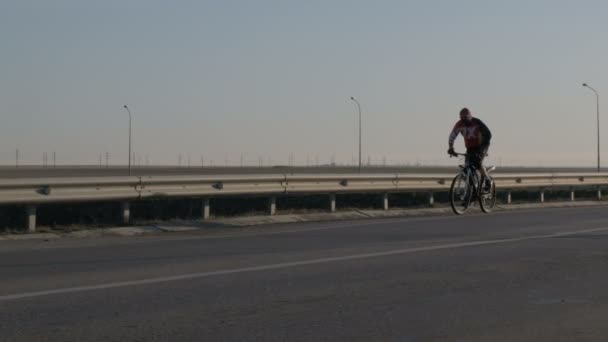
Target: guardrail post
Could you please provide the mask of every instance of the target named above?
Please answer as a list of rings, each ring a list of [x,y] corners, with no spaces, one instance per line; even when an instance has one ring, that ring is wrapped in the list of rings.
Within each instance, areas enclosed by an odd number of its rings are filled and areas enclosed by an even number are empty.
[[[540,189],[540,202],[543,203],[544,203],[545,199],[545,194],[544,189]]]
[[[34,205],[28,205],[26,208],[26,219],[27,229],[29,233],[33,233],[36,231],[36,227],[37,207]]]
[[[509,190],[507,192],[507,204],[511,204],[512,202],[512,192],[513,191]]]
[[[269,214],[270,216],[274,216],[276,213],[276,197],[272,197],[269,199],[268,206]]]
[[[383,210],[385,210],[385,211],[389,209],[389,202],[388,193],[384,193],[382,198]]]
[[[431,192],[429,192],[429,205],[432,206],[434,205],[434,194],[431,190]]]
[[[121,206],[122,214],[122,220],[123,224],[128,224],[130,221],[130,202],[122,202],[122,208]]]
[[[336,195],[334,194],[330,194],[329,196],[329,200],[330,212],[335,212],[336,210]]]
[[[574,188],[571,188],[570,191],[570,201],[575,201],[575,193]]]
[[[210,199],[206,198],[202,200],[202,219],[205,220],[209,219],[210,217]]]
[[[598,188],[597,193],[597,197],[598,201],[602,200],[602,192],[600,188]]]

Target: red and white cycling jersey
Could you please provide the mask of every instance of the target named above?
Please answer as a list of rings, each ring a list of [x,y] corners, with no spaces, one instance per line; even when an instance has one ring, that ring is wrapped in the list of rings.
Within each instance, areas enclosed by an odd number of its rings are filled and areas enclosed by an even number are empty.
[[[449,136],[449,146],[453,146],[455,140],[459,134],[462,134],[465,141],[465,145],[467,149],[475,148],[484,145],[488,145],[492,136],[490,131],[486,125],[480,120],[476,118],[472,118],[470,121],[464,120],[458,120]]]

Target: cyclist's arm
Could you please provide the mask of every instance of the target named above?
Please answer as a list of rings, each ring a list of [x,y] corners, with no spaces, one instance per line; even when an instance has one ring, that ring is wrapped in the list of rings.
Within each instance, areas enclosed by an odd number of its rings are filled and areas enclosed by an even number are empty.
[[[462,130],[460,123],[461,122],[459,122],[455,124],[455,125],[449,136],[449,141],[448,139],[449,147],[452,148],[453,148],[454,142],[458,135]]]
[[[482,141],[481,144],[484,145],[489,145],[491,140],[492,136],[491,132],[485,123],[478,119],[476,119],[479,126],[482,137]]]

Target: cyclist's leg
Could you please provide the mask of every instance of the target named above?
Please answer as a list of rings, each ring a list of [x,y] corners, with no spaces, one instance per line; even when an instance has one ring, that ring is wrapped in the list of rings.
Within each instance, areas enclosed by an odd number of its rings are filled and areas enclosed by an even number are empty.
[[[476,201],[477,191],[479,184],[479,173],[477,173],[479,163],[478,152],[478,148],[467,148],[466,158],[467,162],[467,165],[471,166],[475,173],[477,175],[471,174],[469,180],[469,189],[472,193],[471,201]]]
[[[474,148],[467,148],[465,159],[465,164],[471,166],[473,166],[473,168],[476,168],[477,160],[476,153],[476,149]]]
[[[489,188],[491,184],[490,183],[490,176],[489,176],[485,167],[483,164],[483,162],[487,154],[488,154],[489,146],[488,146],[484,148],[480,148],[479,165],[479,169],[482,175],[482,176],[484,187]]]
[[[482,153],[482,149],[478,147],[474,148],[467,149],[467,159],[472,166],[476,169],[483,173],[481,166],[482,162],[481,153]]]

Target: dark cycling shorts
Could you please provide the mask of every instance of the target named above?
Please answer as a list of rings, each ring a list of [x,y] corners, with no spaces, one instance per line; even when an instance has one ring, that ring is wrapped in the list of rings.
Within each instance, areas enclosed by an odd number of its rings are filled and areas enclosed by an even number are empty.
[[[481,146],[473,148],[467,149],[467,162],[471,163],[475,168],[480,169],[481,169],[483,160],[486,156],[489,149],[489,145],[483,145],[485,146]]]

